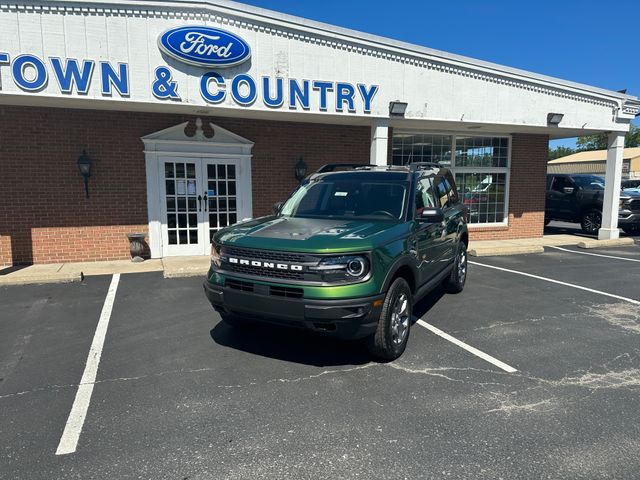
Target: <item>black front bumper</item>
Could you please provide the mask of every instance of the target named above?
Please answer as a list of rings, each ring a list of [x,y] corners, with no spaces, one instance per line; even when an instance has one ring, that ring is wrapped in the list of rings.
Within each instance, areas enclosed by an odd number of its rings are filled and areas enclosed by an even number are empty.
[[[363,338],[375,332],[380,314],[383,295],[353,299],[339,300],[323,300],[300,298],[288,298],[279,296],[258,294],[214,285],[205,280],[204,285],[205,294],[216,311],[232,314],[238,318],[305,329],[345,339]]]

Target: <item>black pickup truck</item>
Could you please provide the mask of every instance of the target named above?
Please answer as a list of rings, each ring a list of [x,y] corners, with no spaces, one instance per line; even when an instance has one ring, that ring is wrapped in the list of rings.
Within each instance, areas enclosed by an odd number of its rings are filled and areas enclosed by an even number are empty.
[[[604,180],[601,176],[586,174],[548,174],[547,179],[547,185],[545,215],[545,226],[552,220],[557,220],[580,223],[583,231],[590,234],[596,234],[601,226],[604,188]],[[620,200],[618,222],[619,227],[628,234],[640,234],[640,191],[625,190],[621,193]]]

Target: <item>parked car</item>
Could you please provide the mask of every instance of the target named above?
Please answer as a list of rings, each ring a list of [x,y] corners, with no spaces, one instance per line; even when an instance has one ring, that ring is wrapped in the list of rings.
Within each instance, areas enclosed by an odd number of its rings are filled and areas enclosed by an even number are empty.
[[[622,181],[622,189],[633,189],[640,188],[640,179],[628,179]]]
[[[548,174],[547,179],[547,185],[545,215],[545,226],[552,220],[557,220],[580,223],[583,231],[590,234],[596,234],[601,226],[604,186],[604,179],[600,176],[585,174]],[[640,192],[627,190],[621,193],[618,225],[625,233],[636,234],[640,232]]]
[[[452,293],[462,292],[466,280],[468,236],[465,207],[460,200],[451,171],[434,164],[419,163],[405,167],[347,166],[348,171],[339,171],[339,165],[327,165],[306,179],[284,204],[277,204],[274,215],[252,220],[222,229],[213,238],[211,267],[204,288],[208,299],[228,325],[237,326],[250,321],[267,322],[306,329],[346,339],[366,338],[371,354],[383,359],[396,359],[405,350],[412,322],[413,304],[439,284]]]

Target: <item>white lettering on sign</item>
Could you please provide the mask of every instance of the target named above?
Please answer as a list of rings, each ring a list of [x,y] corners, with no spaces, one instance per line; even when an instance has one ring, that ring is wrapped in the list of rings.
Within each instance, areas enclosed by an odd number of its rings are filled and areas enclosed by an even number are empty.
[[[232,42],[222,46],[214,43],[207,43],[204,39],[215,41],[220,39],[220,36],[214,36],[196,32],[190,32],[185,35],[185,41],[180,44],[180,50],[184,53],[195,53],[204,56],[211,56],[215,55],[219,58],[228,58],[231,54],[231,50],[233,46]]]

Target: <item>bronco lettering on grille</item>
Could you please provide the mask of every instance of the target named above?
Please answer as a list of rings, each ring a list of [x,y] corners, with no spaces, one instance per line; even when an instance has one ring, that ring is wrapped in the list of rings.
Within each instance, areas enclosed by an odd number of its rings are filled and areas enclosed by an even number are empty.
[[[228,262],[233,264],[256,267],[263,268],[267,268],[276,270],[299,271],[303,271],[303,266],[299,265],[291,264],[279,263],[256,260],[241,259],[234,257],[228,257]]]

